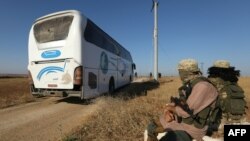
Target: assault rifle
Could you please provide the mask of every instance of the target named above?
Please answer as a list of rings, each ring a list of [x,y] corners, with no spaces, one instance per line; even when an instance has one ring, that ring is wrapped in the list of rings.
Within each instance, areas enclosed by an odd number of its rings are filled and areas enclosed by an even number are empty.
[[[175,97],[170,96],[172,97],[170,99],[171,103],[174,103],[175,105],[180,107],[185,111],[192,117],[195,116],[193,114],[193,110],[191,110],[185,100]]]

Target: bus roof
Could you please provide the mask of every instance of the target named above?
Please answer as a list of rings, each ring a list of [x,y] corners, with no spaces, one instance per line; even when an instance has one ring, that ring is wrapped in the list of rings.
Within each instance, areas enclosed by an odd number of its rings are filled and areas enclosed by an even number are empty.
[[[35,20],[35,23],[44,19],[55,16],[60,15],[71,13],[74,14],[80,14],[78,15],[82,14],[78,11],[76,10],[64,10],[66,11],[61,11],[49,14],[41,17]]]

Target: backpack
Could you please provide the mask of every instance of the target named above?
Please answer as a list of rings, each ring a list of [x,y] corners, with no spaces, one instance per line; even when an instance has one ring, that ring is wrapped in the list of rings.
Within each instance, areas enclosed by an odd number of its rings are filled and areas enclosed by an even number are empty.
[[[208,122],[209,127],[208,130],[208,135],[212,133],[214,131],[218,131],[218,128],[221,122],[222,117],[222,113],[226,113],[230,116],[231,115],[241,115],[245,114],[246,102],[244,99],[244,92],[242,88],[238,85],[236,83],[226,82],[225,81],[224,87],[219,91],[220,95],[217,97],[214,108],[211,110]],[[238,117],[242,117],[240,116],[235,116]]]
[[[244,99],[245,97],[243,89],[238,85],[235,83],[225,82],[225,85],[223,89],[221,90],[222,96],[220,96],[220,107],[223,113],[225,113],[233,115],[241,115],[245,114],[246,102]]]

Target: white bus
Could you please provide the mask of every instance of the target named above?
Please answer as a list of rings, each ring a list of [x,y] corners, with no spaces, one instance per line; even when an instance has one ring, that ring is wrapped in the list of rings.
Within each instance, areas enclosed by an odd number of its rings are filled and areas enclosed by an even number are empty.
[[[29,79],[31,87],[31,91],[33,95],[45,95],[57,93],[61,93],[67,96],[76,96],[85,99],[96,97],[103,93],[111,92],[120,87],[130,83],[133,79],[133,72],[135,68],[130,52],[123,47],[111,37],[78,11],[74,10],[68,10],[50,14],[37,19],[32,26],[29,34],[28,53],[28,63]]]

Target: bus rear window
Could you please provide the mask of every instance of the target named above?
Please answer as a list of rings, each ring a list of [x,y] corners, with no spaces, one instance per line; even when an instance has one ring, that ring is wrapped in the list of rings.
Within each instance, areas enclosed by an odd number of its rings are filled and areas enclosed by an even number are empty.
[[[44,21],[35,25],[34,26],[34,34],[37,41],[37,42],[42,43],[46,43],[46,42],[62,40],[66,39],[68,35],[69,29],[73,19],[73,16],[63,16],[65,17],[60,17]]]

